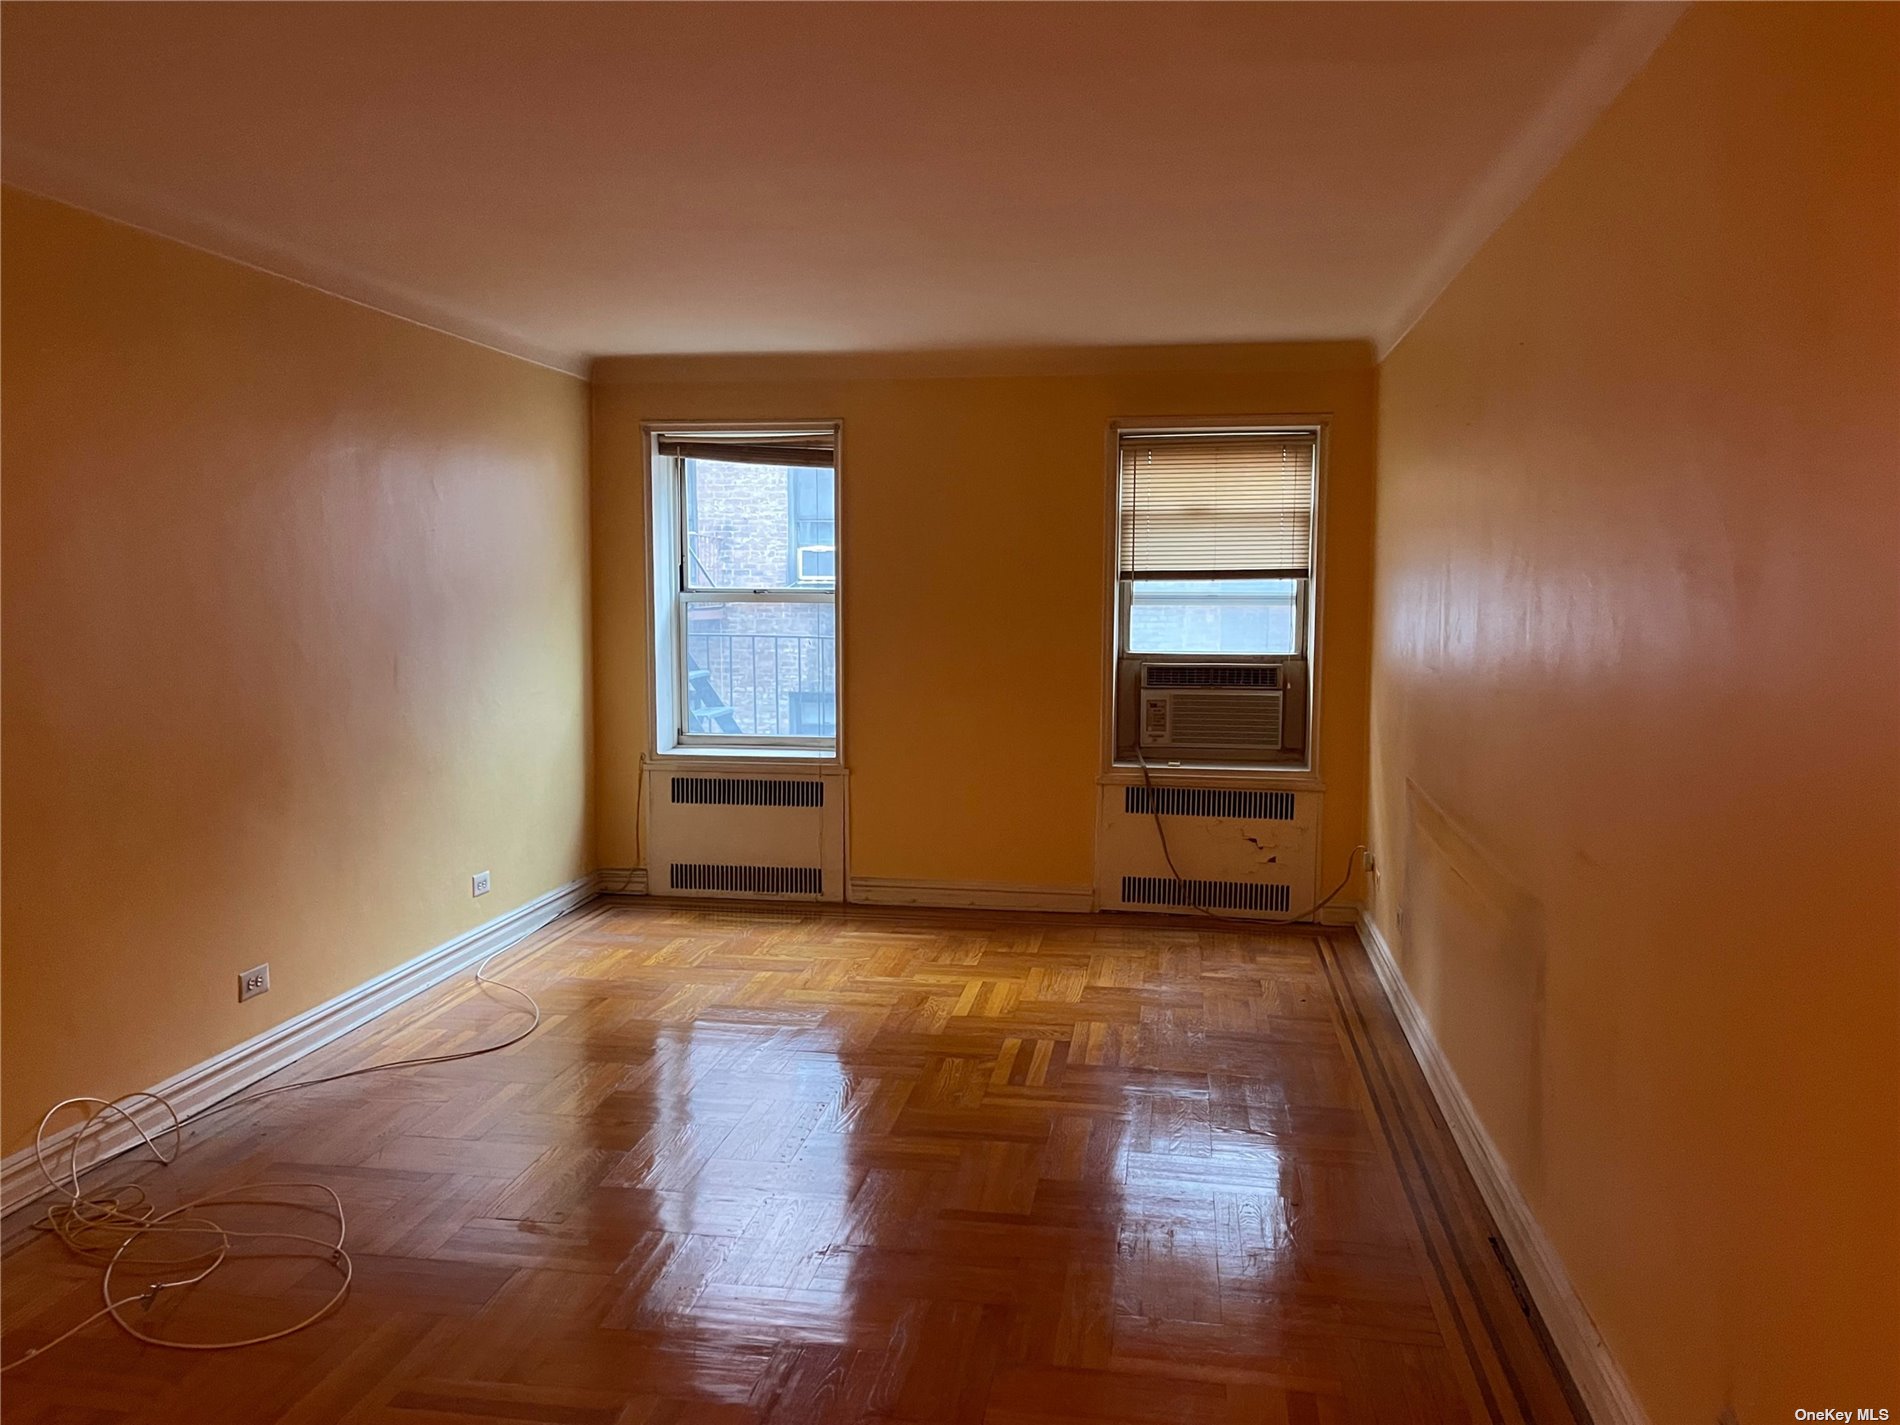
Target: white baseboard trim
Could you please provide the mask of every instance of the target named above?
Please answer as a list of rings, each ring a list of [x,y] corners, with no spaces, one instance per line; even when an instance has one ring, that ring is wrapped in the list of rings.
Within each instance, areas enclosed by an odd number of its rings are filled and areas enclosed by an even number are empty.
[[[567,912],[588,902],[595,894],[595,876],[589,875],[560,886],[249,1040],[166,1079],[149,1090],[168,1099],[184,1119],[244,1089],[406,1001],[521,940]],[[0,1160],[0,1212],[9,1212],[51,1190],[38,1168],[34,1146],[30,1144]],[[121,1120],[89,1136],[83,1171],[140,1144],[137,1134]],[[47,1140],[48,1157],[52,1160],[82,1125],[74,1123]]]
[[[1364,913],[1360,905],[1354,902],[1345,902],[1341,901],[1320,908],[1315,918],[1319,924],[1331,926],[1357,926]]]
[[[1649,1425],[1647,1416],[1569,1278],[1558,1253],[1541,1228],[1444,1055],[1423,1012],[1406,983],[1388,943],[1367,915],[1359,916],[1358,929],[1373,966],[1444,1117],[1541,1317],[1596,1425]]]
[[[647,869],[638,867],[604,867],[595,872],[595,889],[597,894],[609,896],[643,896],[649,894]]]
[[[1096,908],[1092,886],[1047,887],[977,882],[946,881],[872,877],[852,877],[848,884],[847,901],[873,905],[1075,912],[1086,913]]]

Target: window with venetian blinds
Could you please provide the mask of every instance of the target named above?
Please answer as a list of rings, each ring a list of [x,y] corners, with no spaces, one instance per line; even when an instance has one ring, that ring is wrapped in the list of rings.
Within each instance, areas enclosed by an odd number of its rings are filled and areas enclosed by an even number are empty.
[[[1120,440],[1119,517],[1120,577],[1125,580],[1214,580],[1305,579],[1311,573],[1314,517],[1316,438],[1312,432],[1196,432],[1125,433]]]

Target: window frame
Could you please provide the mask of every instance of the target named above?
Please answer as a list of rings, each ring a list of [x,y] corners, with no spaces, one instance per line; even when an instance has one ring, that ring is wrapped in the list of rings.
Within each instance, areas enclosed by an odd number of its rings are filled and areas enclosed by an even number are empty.
[[[1327,499],[1332,413],[1285,413],[1275,414],[1127,417],[1109,421],[1105,442],[1104,558],[1107,589],[1104,611],[1100,736],[1101,780],[1108,784],[1132,784],[1144,780],[1140,762],[1119,758],[1117,749],[1118,677],[1124,660],[1251,663],[1274,658],[1303,657],[1306,671],[1306,745],[1299,762],[1254,764],[1189,761],[1148,765],[1147,778],[1156,784],[1224,782],[1323,791],[1321,766]],[[1133,592],[1121,578],[1121,452],[1123,437],[1154,433],[1181,434],[1239,432],[1310,434],[1314,439],[1312,554],[1298,618],[1300,652],[1294,654],[1136,653],[1127,649],[1129,605]]]
[[[657,756],[772,759],[791,758],[801,763],[838,764],[842,755],[843,705],[842,568],[834,553],[834,578],[827,584],[808,583],[759,588],[692,587],[689,579],[688,506],[685,456],[660,454],[661,438],[692,436],[821,436],[832,441],[834,549],[842,547],[842,423],[832,420],[787,422],[642,422],[651,493],[645,553],[651,602],[649,624],[654,640],[647,659],[651,751]],[[832,679],[836,702],[835,732],[829,736],[708,733],[688,731],[689,683],[687,662],[688,610],[691,605],[749,603],[819,603],[832,606]]]

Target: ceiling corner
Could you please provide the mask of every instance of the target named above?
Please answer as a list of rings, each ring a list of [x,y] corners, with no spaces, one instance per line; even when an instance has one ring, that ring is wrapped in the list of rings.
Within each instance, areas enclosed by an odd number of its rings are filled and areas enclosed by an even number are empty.
[[[1470,189],[1433,249],[1416,271],[1402,299],[1384,322],[1374,343],[1376,361],[1384,361],[1509,217],[1516,212],[1644,66],[1687,8],[1686,0],[1634,1],[1582,54],[1515,139]]]
[[[586,380],[591,354],[550,348],[396,285],[335,262],[322,255],[187,208],[133,184],[106,178],[32,143],[9,138],[4,147],[4,184],[322,293],[505,355]]]

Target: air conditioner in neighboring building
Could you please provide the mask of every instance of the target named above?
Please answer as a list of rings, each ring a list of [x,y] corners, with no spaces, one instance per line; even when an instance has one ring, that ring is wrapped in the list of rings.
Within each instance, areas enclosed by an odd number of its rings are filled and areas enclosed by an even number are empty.
[[[1288,664],[1281,662],[1241,663],[1192,663],[1174,661],[1143,663],[1140,668],[1138,734],[1140,748],[1172,760],[1183,755],[1249,757],[1279,752],[1289,745],[1287,735]]]
[[[797,582],[801,584],[833,584],[836,577],[836,546],[829,544],[804,544],[796,547],[793,555]]]

